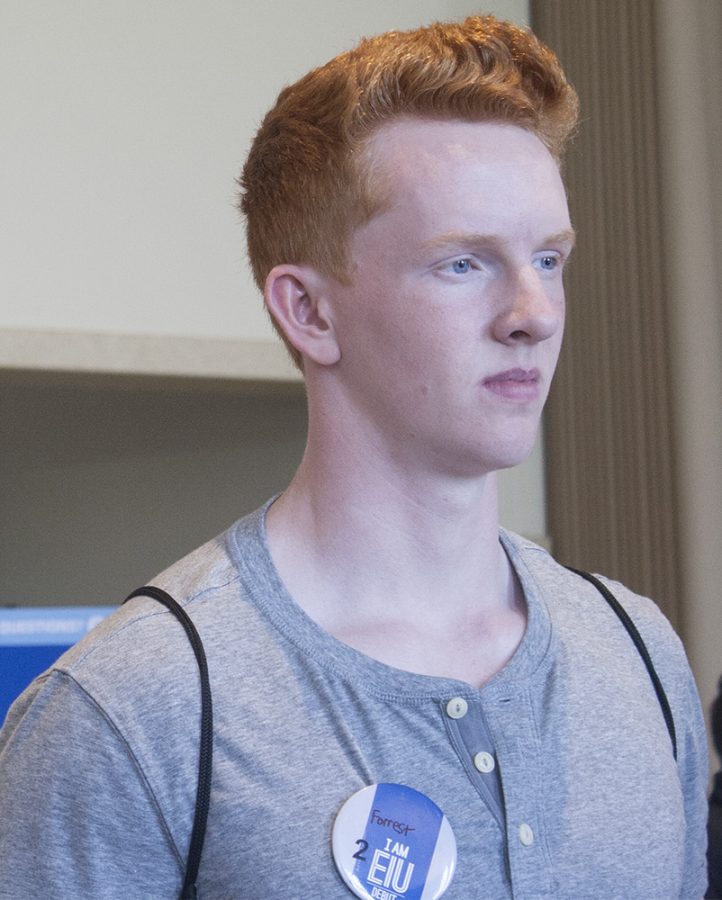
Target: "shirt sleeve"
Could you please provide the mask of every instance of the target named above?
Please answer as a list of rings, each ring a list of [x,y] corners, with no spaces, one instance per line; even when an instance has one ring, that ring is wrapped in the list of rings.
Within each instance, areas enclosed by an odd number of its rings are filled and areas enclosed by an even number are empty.
[[[45,900],[118,900],[130,897],[177,898],[182,883],[183,863],[155,798],[128,745],[99,706],[68,673],[54,671],[38,679],[12,706],[0,735],[0,897],[41,897]]]
[[[705,895],[708,883],[706,854],[707,842],[707,824],[708,806],[707,795],[709,763],[705,725],[701,706],[692,674],[685,664],[686,676],[684,709],[686,714],[683,720],[676,722],[678,746],[678,763],[682,790],[684,798],[686,819],[684,879],[682,897],[698,900]]]

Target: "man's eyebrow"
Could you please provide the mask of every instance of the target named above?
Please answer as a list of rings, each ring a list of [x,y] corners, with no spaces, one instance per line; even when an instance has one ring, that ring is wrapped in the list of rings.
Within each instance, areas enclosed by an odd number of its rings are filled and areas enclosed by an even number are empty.
[[[423,242],[422,249],[444,249],[450,246],[468,247],[497,245],[501,243],[501,239],[497,235],[460,231],[449,231]]]
[[[488,234],[460,231],[449,231],[423,242],[422,249],[444,249],[451,246],[455,246],[468,248],[480,246],[497,246],[505,243],[500,236],[493,234]],[[550,235],[540,242],[540,248],[548,245],[567,244],[571,250],[576,241],[576,234],[573,228],[568,228]]]
[[[557,244],[564,243],[569,245],[570,249],[573,248],[576,242],[576,231],[572,228],[565,229],[552,235],[545,239],[544,243]]]

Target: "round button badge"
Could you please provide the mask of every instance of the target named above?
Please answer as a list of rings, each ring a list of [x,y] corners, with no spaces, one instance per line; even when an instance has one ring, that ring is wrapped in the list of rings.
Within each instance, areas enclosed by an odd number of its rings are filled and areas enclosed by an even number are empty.
[[[445,893],[454,875],[457,856],[455,837],[447,818],[435,803],[423,793],[402,784],[382,783],[366,787],[353,794],[342,806],[335,819],[332,836],[332,852],[337,869],[349,889],[362,900],[435,900]]]

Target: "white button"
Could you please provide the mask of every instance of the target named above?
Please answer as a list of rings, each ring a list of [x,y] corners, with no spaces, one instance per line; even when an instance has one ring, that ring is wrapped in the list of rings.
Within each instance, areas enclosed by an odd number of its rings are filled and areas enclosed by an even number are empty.
[[[468,710],[468,705],[466,700],[461,697],[454,697],[447,703],[446,710],[448,716],[453,719],[460,719],[464,717]]]
[[[531,846],[534,841],[534,834],[532,828],[526,823],[522,823],[519,828],[519,839],[523,846]]]
[[[495,761],[492,755],[484,750],[475,754],[473,759],[474,765],[478,771],[485,774],[492,772],[495,768]]]

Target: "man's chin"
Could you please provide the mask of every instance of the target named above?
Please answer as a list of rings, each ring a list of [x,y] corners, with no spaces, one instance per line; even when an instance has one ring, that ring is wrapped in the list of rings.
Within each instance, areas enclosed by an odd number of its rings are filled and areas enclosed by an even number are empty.
[[[501,440],[487,455],[486,463],[492,471],[500,471],[513,468],[525,462],[531,454],[535,445],[538,431],[535,429],[523,438],[519,437],[512,441]]]

